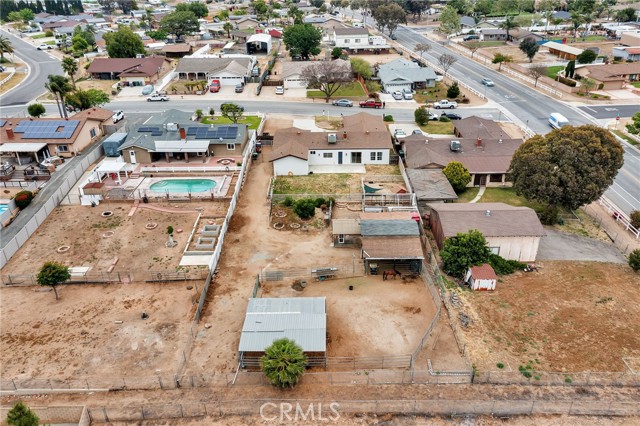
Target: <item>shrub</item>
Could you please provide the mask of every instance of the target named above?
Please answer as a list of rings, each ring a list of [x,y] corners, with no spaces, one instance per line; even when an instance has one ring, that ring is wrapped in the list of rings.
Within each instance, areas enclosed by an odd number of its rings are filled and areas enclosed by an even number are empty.
[[[315,206],[316,208],[320,208],[322,205],[326,204],[326,200],[324,198],[320,197],[319,197],[315,199]]]
[[[492,253],[489,257],[488,262],[494,270],[498,275],[506,275],[511,274],[515,272],[524,268],[525,266],[524,264],[518,261],[505,259],[500,256]]]
[[[343,53],[341,48],[340,47],[336,47],[332,49],[331,54],[332,59],[338,59]]]
[[[316,205],[315,204],[315,200],[310,198],[301,199],[296,201],[293,206],[294,212],[302,219],[308,219],[314,217]]]
[[[440,116],[439,121],[442,122],[450,122],[451,120],[446,116]]]
[[[21,210],[25,209],[30,203],[31,202],[33,198],[33,193],[30,191],[28,191],[24,190],[26,191],[21,191],[17,193],[14,199],[15,202],[17,206]]]
[[[393,116],[391,115],[384,115],[383,117],[383,121],[388,122],[393,122],[394,120]]]
[[[215,115],[215,109],[212,107],[210,107],[209,110],[209,115],[211,115],[211,116]]]
[[[463,98],[462,98],[460,102],[463,104],[468,104],[470,103],[470,99],[465,97]]]
[[[633,210],[630,215],[630,219],[631,225],[637,229],[640,229],[640,210]]]
[[[500,362],[501,363],[498,363],[496,364],[497,368],[502,369],[504,368],[504,364]]]
[[[575,83],[577,82],[572,80],[561,76],[557,76],[557,81],[558,81],[568,86],[572,87],[576,87],[577,83]]]
[[[447,98],[451,99],[458,98],[460,95],[460,89],[457,82],[454,82],[447,90]]]
[[[640,249],[636,249],[630,253],[628,262],[630,267],[635,271],[640,271]]]
[[[417,108],[414,112],[414,118],[417,124],[421,126],[428,124],[429,116],[428,112],[424,106]]]
[[[283,205],[287,207],[291,207],[294,203],[294,201],[293,197],[289,196],[286,196],[282,203]]]
[[[557,207],[553,206],[546,206],[540,213],[540,220],[542,224],[547,225],[554,225],[558,222],[559,216],[559,211]]]
[[[53,37],[54,35],[53,31],[52,30],[48,30],[45,32],[45,36],[48,37]]]
[[[467,185],[471,182],[471,176],[467,168],[461,163],[457,161],[452,161],[443,169],[443,173],[455,191],[459,193],[465,190]]]

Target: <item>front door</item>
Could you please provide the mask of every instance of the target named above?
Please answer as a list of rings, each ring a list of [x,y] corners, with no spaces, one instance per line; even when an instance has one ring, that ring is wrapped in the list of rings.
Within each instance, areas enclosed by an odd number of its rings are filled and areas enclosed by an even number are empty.
[[[130,162],[131,164],[135,164],[137,163],[136,158],[136,152],[134,150],[130,150],[129,152],[130,158]]]
[[[485,174],[477,174],[475,175],[474,176],[474,186],[485,186],[486,184],[487,175]]]
[[[342,152],[338,152],[338,164],[343,164],[343,154]]]

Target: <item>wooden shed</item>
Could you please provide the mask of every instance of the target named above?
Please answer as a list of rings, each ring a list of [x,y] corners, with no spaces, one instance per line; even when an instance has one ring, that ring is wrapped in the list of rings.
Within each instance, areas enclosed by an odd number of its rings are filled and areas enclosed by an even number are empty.
[[[484,265],[470,267],[465,276],[465,282],[469,284],[472,290],[477,291],[491,291],[495,290],[497,281],[497,276],[493,268],[488,264],[482,264]]]

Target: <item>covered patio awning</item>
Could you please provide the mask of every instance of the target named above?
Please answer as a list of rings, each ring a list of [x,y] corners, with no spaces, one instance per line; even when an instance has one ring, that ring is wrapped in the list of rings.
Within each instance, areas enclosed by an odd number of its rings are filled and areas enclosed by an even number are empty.
[[[190,153],[188,152],[196,153],[207,152],[210,142],[209,140],[190,140],[186,141],[180,140],[176,141],[155,141],[155,148],[154,152],[183,152]]]
[[[48,143],[5,143],[0,146],[0,153],[16,153],[33,152],[37,152],[46,147]]]
[[[424,259],[421,243],[419,237],[377,237],[373,238],[362,238],[362,249],[365,259],[372,260],[414,259]]]
[[[123,170],[127,167],[127,163],[123,162],[108,162],[104,161],[95,171],[95,172],[100,173],[118,173]]]

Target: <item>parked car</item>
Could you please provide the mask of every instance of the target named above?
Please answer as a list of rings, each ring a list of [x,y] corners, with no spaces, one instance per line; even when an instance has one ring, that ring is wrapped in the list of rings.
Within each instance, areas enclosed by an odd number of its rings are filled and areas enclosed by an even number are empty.
[[[117,111],[113,114],[112,119],[113,123],[116,123],[121,120],[124,119],[124,114],[122,110],[118,110],[120,111]]]
[[[450,101],[445,99],[434,103],[434,108],[439,109],[453,109],[457,107],[457,102],[453,101]]]
[[[145,85],[142,90],[142,95],[145,96],[150,95],[154,90],[154,86],[150,84],[146,85]]]
[[[402,93],[405,100],[411,100],[413,99],[413,95],[412,92],[404,90]]]
[[[0,65],[0,72],[5,72],[5,67]]]
[[[464,37],[463,36],[463,41],[479,40],[479,36],[477,35],[475,35],[471,34],[473,35],[468,35]]]
[[[54,46],[52,45],[42,44],[37,47],[37,50],[50,50],[54,48]]]
[[[282,86],[276,86],[275,93],[277,95],[283,95],[284,93],[284,87]]]
[[[219,92],[221,85],[219,80],[212,80],[212,81],[210,85],[210,91],[211,93],[215,93]]]
[[[382,108],[382,102],[378,100],[374,99],[369,99],[371,100],[364,101],[359,103],[359,107],[362,108]]]
[[[169,100],[169,98],[167,96],[158,94],[155,94],[147,98],[147,101],[150,102],[158,102],[156,101],[164,102]]]
[[[482,80],[482,84],[486,86],[492,87],[496,85],[495,84],[491,79],[487,78],[483,78]]]
[[[415,129],[412,131],[412,135],[416,135],[427,136],[427,134],[420,129]]]
[[[394,138],[397,140],[403,139],[407,136],[406,132],[402,129],[396,129],[394,132]]]
[[[242,84],[237,84],[235,87],[235,93],[242,93],[244,89],[244,85]]]
[[[331,103],[335,106],[346,107],[351,107],[353,106],[353,102],[349,100],[345,99],[339,99],[341,100],[336,100]]]
[[[403,99],[403,95],[402,92],[398,91],[394,91],[392,94],[393,99],[397,100],[401,100]]]
[[[220,107],[221,109],[226,105],[237,105],[242,112],[244,112],[244,107],[238,105],[230,102],[225,102],[223,103],[222,103]]]
[[[397,40],[397,37],[395,33],[390,36],[391,40]]]
[[[441,116],[444,116],[450,119],[451,120],[461,120],[462,118],[461,116],[455,113],[447,112],[443,112]]]

